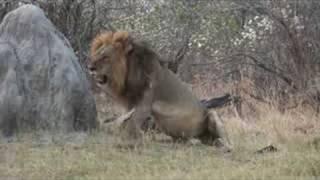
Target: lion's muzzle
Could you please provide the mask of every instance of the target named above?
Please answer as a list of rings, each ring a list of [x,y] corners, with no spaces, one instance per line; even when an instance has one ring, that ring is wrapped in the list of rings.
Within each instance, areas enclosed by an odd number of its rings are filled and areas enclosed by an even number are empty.
[[[91,64],[88,65],[89,74],[93,77],[94,81],[96,81],[99,85],[103,85],[107,83],[108,82],[108,78],[107,75],[99,74],[99,72],[96,66],[95,66]]]
[[[103,76],[97,77],[97,82],[102,85],[106,84],[108,81],[108,77],[105,75],[101,75]]]

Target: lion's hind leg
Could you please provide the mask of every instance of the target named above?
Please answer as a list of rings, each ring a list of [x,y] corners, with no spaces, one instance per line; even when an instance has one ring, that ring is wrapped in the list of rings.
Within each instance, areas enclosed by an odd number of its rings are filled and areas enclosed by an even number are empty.
[[[221,119],[216,112],[211,110],[212,111],[209,111],[207,116],[206,123],[207,126],[205,131],[199,136],[200,141],[204,144],[211,145],[216,147],[224,151],[225,152],[230,152],[231,150],[231,146],[228,137]]]

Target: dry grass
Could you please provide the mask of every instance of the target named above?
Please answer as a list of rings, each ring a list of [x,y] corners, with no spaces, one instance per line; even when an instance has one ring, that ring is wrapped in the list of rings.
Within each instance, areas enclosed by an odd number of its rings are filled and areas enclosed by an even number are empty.
[[[275,109],[255,103],[257,117],[245,119],[238,117],[233,108],[220,109],[219,113],[224,121],[230,139],[233,145],[233,151],[229,153],[222,153],[214,148],[197,143],[178,144],[171,142],[165,135],[146,135],[143,145],[135,149],[124,149],[117,146],[124,143],[114,131],[109,131],[114,127],[107,127],[91,135],[75,134],[69,137],[38,134],[24,135],[18,136],[12,143],[0,143],[0,180],[14,179],[32,180],[53,179],[62,180],[135,179],[237,179],[315,179],[320,178],[320,118],[307,111],[293,111],[282,114]],[[114,109],[110,101],[106,101],[105,97],[99,96],[97,102],[100,121],[104,120],[122,112],[118,109]],[[255,151],[269,145],[273,145],[278,148],[278,152],[271,152],[259,155]],[[194,88],[196,93],[203,97],[213,97],[210,93],[211,86],[206,88]]]
[[[73,139],[66,141],[61,138],[51,139],[50,143],[40,143],[34,140],[34,135],[18,137],[13,143],[1,143],[0,148],[0,179],[30,179],[34,180],[41,179],[77,180],[98,179],[311,179],[315,177],[320,178],[320,158],[319,154],[320,148],[319,121],[312,117],[303,121],[298,117],[288,114],[282,115],[268,109],[269,113],[253,123],[237,118],[224,119],[231,139],[233,143],[233,152],[225,154],[205,145],[188,143],[183,145],[159,140],[168,138],[162,135],[146,136],[144,145],[136,149],[120,149],[117,145],[122,143],[117,136],[104,132],[95,133],[89,136],[84,136],[77,141]],[[272,144],[278,148],[278,152],[259,154],[254,153],[257,149]],[[297,130],[297,127],[313,127],[306,130]]]

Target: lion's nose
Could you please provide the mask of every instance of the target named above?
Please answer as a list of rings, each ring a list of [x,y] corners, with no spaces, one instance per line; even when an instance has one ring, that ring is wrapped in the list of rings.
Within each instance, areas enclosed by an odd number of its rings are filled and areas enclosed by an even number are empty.
[[[97,68],[95,66],[89,65],[88,66],[89,74],[91,75],[95,75],[96,73]]]

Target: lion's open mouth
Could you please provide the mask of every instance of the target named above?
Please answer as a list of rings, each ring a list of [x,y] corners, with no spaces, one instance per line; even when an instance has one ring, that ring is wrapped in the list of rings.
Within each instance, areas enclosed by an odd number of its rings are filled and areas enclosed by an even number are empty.
[[[102,85],[107,83],[108,81],[108,77],[105,75],[101,76],[101,77],[97,79],[97,82]]]

